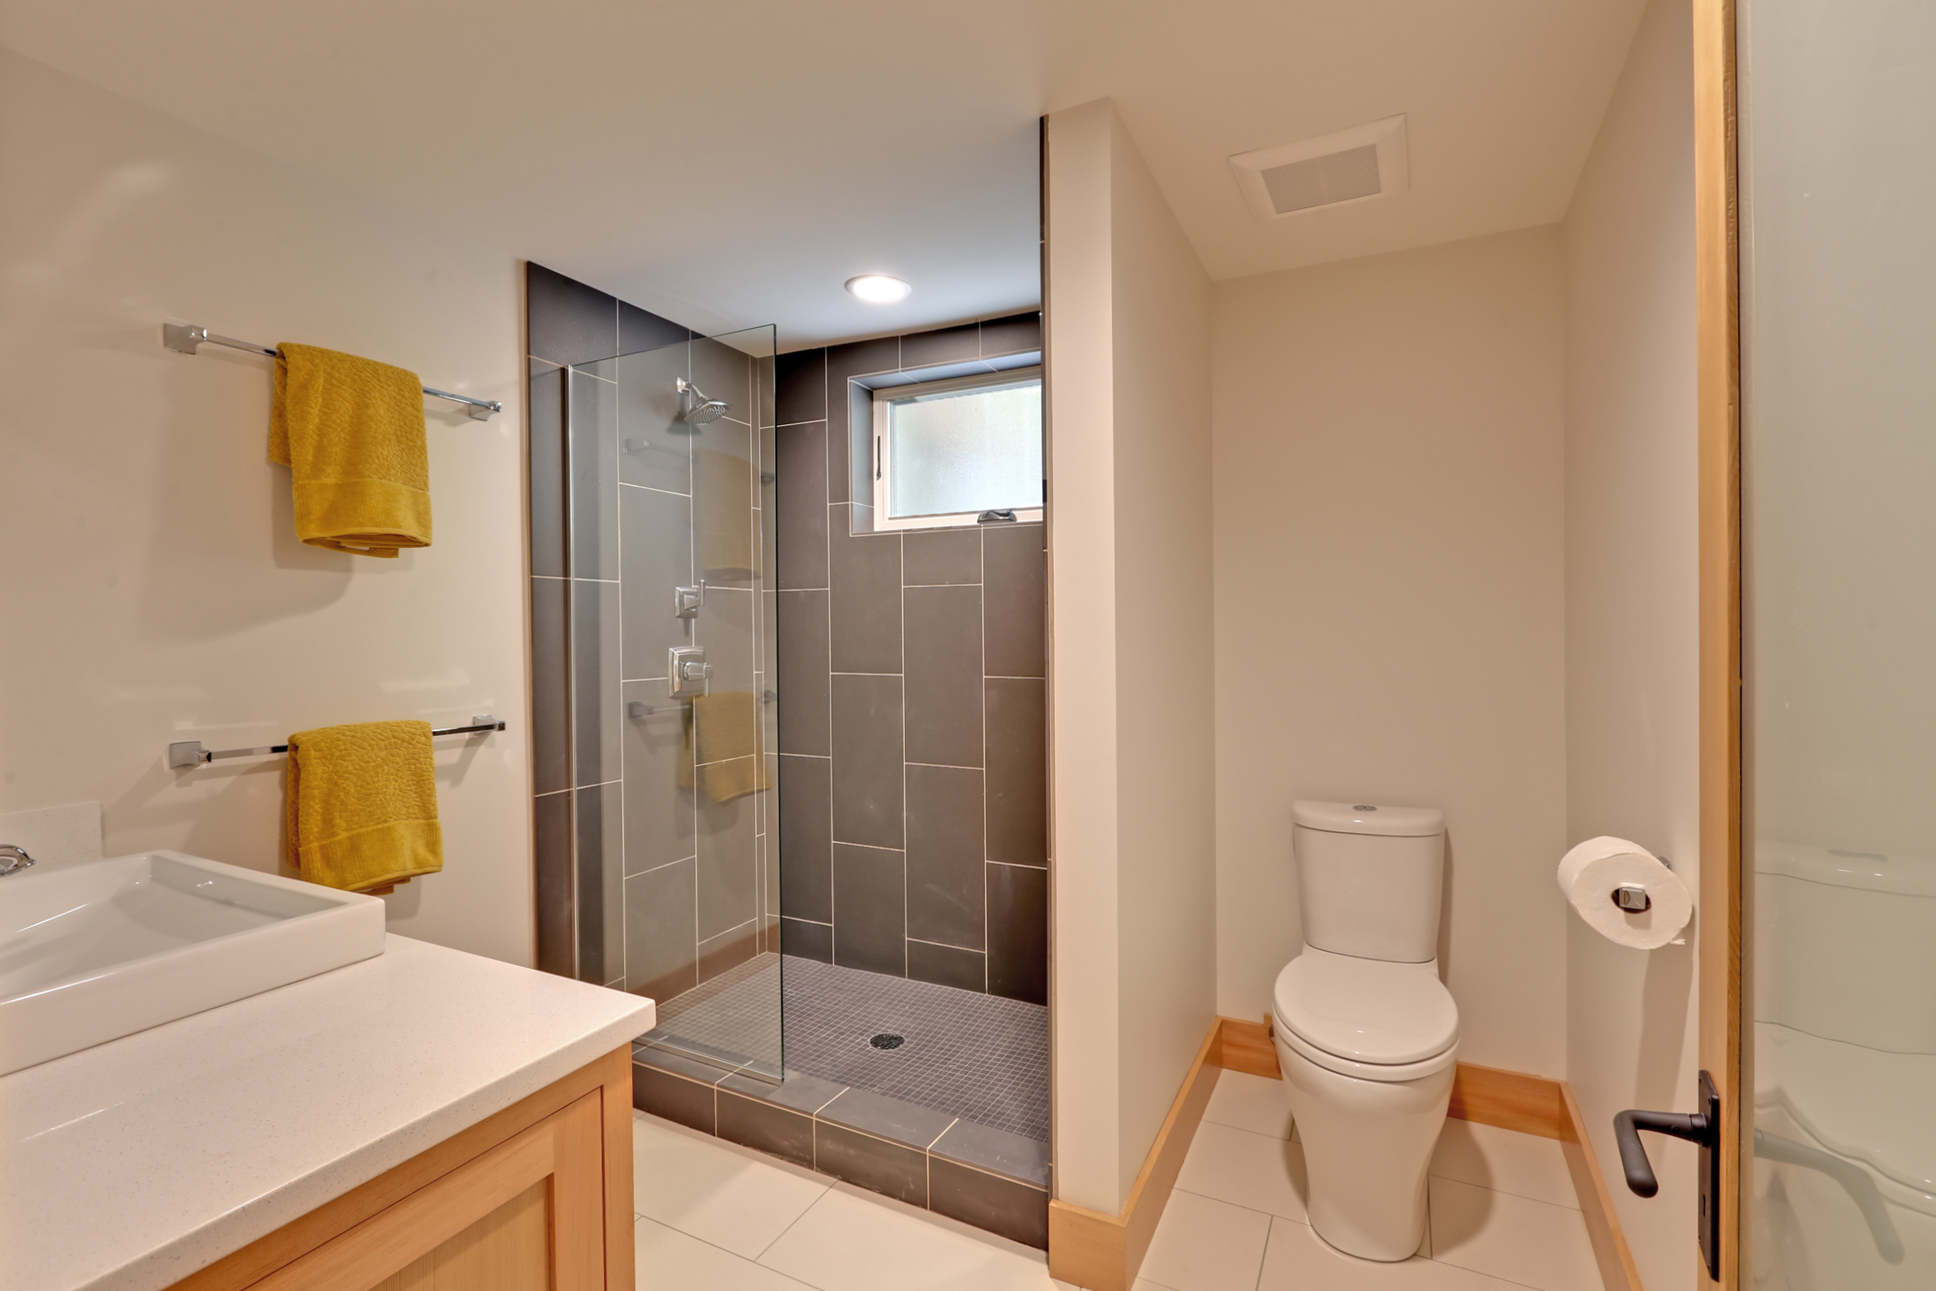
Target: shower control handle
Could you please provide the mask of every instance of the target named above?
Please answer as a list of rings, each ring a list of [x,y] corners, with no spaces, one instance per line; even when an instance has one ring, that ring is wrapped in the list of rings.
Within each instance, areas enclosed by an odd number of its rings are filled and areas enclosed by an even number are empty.
[[[705,650],[701,647],[674,647],[669,649],[667,682],[669,695],[673,697],[688,697],[704,693],[705,684],[711,673],[711,667],[705,660]]]

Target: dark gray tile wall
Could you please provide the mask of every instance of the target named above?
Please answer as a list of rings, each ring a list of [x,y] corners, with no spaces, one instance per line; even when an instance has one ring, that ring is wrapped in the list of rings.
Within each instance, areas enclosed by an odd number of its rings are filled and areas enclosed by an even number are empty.
[[[1041,1002],[1047,986],[1045,652],[1046,561],[1042,524],[872,533],[867,498],[870,394],[857,378],[877,384],[944,367],[952,375],[1012,366],[1041,350],[1040,315],[1030,314],[783,355],[777,363],[778,676],[782,794],[781,910],[786,951],[814,959]]]
[[[774,570],[772,511],[774,366],[540,266],[527,267],[530,429],[531,605],[539,964],[551,971],[667,999],[778,944],[777,849],[768,846],[772,789],[716,804],[694,786],[685,707],[665,694],[667,648],[703,644],[714,667],[714,688],[765,694],[778,685],[767,648],[778,610],[767,580]],[[678,423],[677,377],[689,377],[732,408],[701,431]],[[670,589],[705,578],[710,591],[697,621],[676,616]],[[759,751],[777,784],[774,705],[761,707]],[[763,540],[749,545],[734,524],[746,524]]]

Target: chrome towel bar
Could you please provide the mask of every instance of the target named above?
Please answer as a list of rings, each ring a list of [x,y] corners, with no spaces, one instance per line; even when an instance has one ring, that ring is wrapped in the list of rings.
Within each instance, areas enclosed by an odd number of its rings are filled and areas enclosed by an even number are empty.
[[[287,744],[223,750],[209,750],[199,741],[172,742],[168,747],[168,766],[172,769],[187,769],[206,764],[217,759],[285,754],[290,750]],[[431,730],[432,737],[504,731],[507,724],[489,714],[474,715],[469,725]]]
[[[206,327],[168,323],[163,325],[163,346],[171,350],[192,355],[197,353],[199,345],[206,343],[272,357],[278,354],[274,348],[210,333]],[[482,421],[503,410],[501,402],[482,400],[425,386],[423,394],[466,405],[467,414],[473,419]]]

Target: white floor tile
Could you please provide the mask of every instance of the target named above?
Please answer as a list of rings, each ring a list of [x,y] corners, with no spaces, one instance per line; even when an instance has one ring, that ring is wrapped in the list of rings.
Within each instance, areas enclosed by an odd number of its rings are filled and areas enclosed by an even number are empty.
[[[1358,1259],[1329,1247],[1306,1225],[1283,1219],[1274,1219],[1257,1291],[1490,1291],[1524,1291],[1514,1285],[1477,1272],[1418,1257],[1392,1264]]]
[[[1429,1169],[1433,1175],[1541,1201],[1578,1208],[1577,1199],[1561,1146],[1556,1140],[1456,1119],[1446,1120]]]
[[[635,1222],[635,1285],[639,1291],[776,1291],[811,1291],[802,1283],[647,1218]]]
[[[1199,1126],[1177,1180],[1177,1188],[1247,1208],[1302,1221],[1306,1218],[1308,1188],[1300,1143],[1207,1121]]]
[[[1046,1291],[1053,1286],[1043,1254],[932,1215],[841,1187],[829,1190],[766,1251],[759,1263],[826,1291]]]
[[[1271,1223],[1269,1214],[1180,1190],[1171,1194],[1139,1274],[1169,1291],[1254,1291]]]
[[[1285,1081],[1225,1069],[1220,1072],[1204,1114],[1205,1120],[1283,1139],[1296,1137]]]
[[[1429,1180],[1433,1259],[1546,1291],[1600,1291],[1601,1282],[1580,1211],[1435,1176]]]
[[[737,1255],[754,1259],[828,1190],[831,1181],[719,1140],[652,1117],[634,1123],[634,1208],[637,1213]]]

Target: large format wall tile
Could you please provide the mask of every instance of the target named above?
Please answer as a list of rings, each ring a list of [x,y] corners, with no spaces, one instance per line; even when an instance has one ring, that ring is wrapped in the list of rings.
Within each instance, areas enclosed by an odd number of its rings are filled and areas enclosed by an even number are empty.
[[[900,976],[905,976],[905,863],[902,851],[835,843],[834,848],[834,962],[839,965]]]
[[[530,572],[535,576],[561,577],[565,572],[565,522],[564,371],[558,367],[533,360],[528,383],[528,468],[530,524]]]
[[[580,787],[618,779],[620,772],[620,589],[617,583],[571,580],[574,708],[575,783]]]
[[[687,328],[624,301],[619,301],[617,309],[618,321],[618,354],[624,355],[642,351],[658,349],[693,338],[693,334]]]
[[[681,406],[675,382],[688,371],[688,346],[681,343],[658,349],[625,354],[613,364],[617,385],[618,470],[620,482],[689,494],[693,436],[689,427],[677,421]]]
[[[999,319],[985,320],[981,323],[981,357],[988,358],[1030,351],[1040,351],[1043,346],[1043,332],[1040,312],[1032,312]]]
[[[830,538],[829,583],[831,592],[832,668],[836,673],[899,673],[902,669],[902,645],[900,536],[896,533],[852,535],[849,531],[848,507],[834,506],[829,513]]]
[[[619,575],[617,435],[617,388],[613,383],[583,371],[573,371],[569,378],[567,432],[571,488],[570,521],[572,574],[578,578],[617,579]]]
[[[1046,578],[1045,527],[1039,524],[987,526],[983,531],[984,587],[988,610],[985,622],[986,673],[993,677],[1044,677],[1046,672]]]
[[[983,791],[981,771],[911,764],[907,768],[907,935],[912,938],[975,950],[983,947],[984,911],[982,825]]]
[[[555,364],[570,365],[610,358],[617,353],[617,302],[614,297],[536,264],[527,263],[527,323],[529,354]]]
[[[786,590],[828,587],[828,520],[825,444],[826,423],[816,422],[782,428],[776,436],[777,450],[777,586]]]
[[[991,679],[985,681],[987,798],[987,856],[989,860],[1044,866],[1047,852],[1045,682],[1037,680]]]
[[[683,706],[667,697],[663,681],[625,683],[623,803],[625,822],[625,873],[635,874],[695,855],[694,814],[691,790],[678,787],[679,769],[685,739]],[[630,708],[635,702],[643,707],[636,715]]]
[[[667,677],[668,648],[690,644],[692,637],[692,620],[676,617],[672,588],[693,585],[688,497],[630,485],[619,488],[622,544],[621,580],[628,593],[624,598],[623,670],[626,680]]]
[[[836,675],[833,679],[833,747],[832,792],[833,834],[835,841],[896,848],[903,846],[903,778],[901,677]]]
[[[698,934],[702,941],[757,918],[758,867],[754,841],[754,794],[715,804],[704,792],[693,793],[698,802]]]
[[[927,942],[911,938],[907,942],[907,976],[912,979],[977,992],[986,991],[986,957],[983,952]]]
[[[1037,1004],[1047,1003],[1047,870],[990,863],[987,867],[989,913],[988,992]]]
[[[542,971],[564,976],[574,976],[577,954],[572,842],[573,790],[542,794],[534,799],[534,877],[536,917],[536,966]]]
[[[532,745],[534,770],[534,792],[542,796],[570,786],[570,672],[568,658],[567,581],[560,578],[532,578],[529,583],[531,594],[531,676],[533,711]]]
[[[829,757],[780,756],[780,798],[785,805],[780,817],[780,855],[781,913],[789,917],[826,923],[832,920],[832,832]]]
[[[909,762],[959,766],[980,766],[982,761],[982,589],[974,586],[910,587],[903,590],[905,622],[906,757]]]
[[[775,361],[775,417],[781,426],[806,421],[824,421],[827,416],[826,381],[826,349],[817,348],[779,355]]]
[[[626,990],[661,1000],[672,998],[697,984],[697,937],[695,919],[696,862],[691,858],[628,877],[624,883],[626,958]]]
[[[781,752],[825,756],[831,752],[828,617],[828,593],[824,591],[788,591],[777,593],[777,687],[779,695],[779,748]]]
[[[906,587],[951,584],[975,584],[982,581],[982,534],[978,528],[957,528],[941,530],[912,530],[903,532],[903,583]]]
[[[624,976],[622,885],[622,808],[619,785],[610,784],[576,790],[576,906],[579,946],[578,977],[586,981],[605,985]]]

